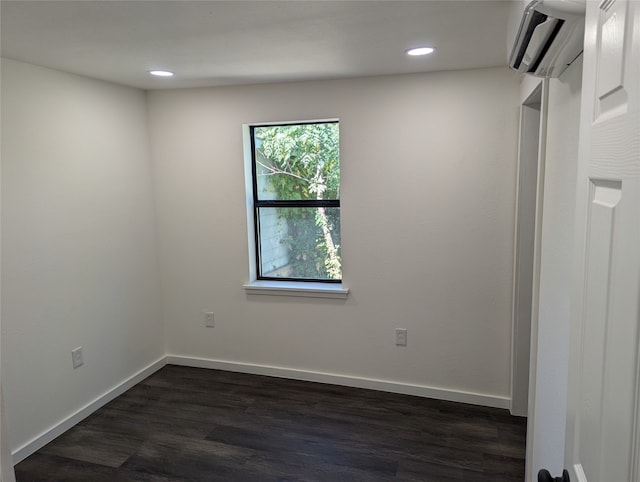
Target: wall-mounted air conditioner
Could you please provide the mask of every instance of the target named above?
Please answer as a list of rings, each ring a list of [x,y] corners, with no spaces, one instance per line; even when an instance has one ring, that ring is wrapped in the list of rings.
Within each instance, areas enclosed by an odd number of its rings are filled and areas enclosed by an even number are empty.
[[[583,50],[585,0],[533,0],[525,6],[509,59],[509,66],[516,71],[542,77],[558,77],[566,68]]]

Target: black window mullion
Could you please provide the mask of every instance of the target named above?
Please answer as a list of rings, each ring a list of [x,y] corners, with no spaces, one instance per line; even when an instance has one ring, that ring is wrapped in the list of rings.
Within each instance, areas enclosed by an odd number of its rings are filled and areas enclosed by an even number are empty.
[[[262,250],[260,236],[260,225],[258,208],[257,203],[258,199],[257,172],[255,148],[255,126],[250,126],[251,160],[252,158],[252,181],[253,201],[254,207],[253,211],[254,217],[255,256],[257,275],[259,279],[262,277],[261,250]]]
[[[252,183],[253,193],[254,207],[257,207],[258,196],[257,177],[257,166],[255,148],[255,126],[250,126],[251,155],[252,161]]]
[[[255,200],[254,204],[256,208],[262,207],[283,208],[297,208],[332,207],[340,207],[340,200]]]

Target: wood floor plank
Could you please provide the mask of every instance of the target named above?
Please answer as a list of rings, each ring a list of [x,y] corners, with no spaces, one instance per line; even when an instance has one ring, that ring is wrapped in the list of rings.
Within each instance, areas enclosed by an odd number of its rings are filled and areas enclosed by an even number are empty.
[[[284,482],[289,481],[408,481],[522,482],[524,474],[526,419],[512,417],[504,410],[369,390],[254,375],[168,365],[122,395],[16,466],[17,480],[166,481]]]
[[[42,448],[40,453],[61,456],[81,461],[117,468],[132,455],[136,452],[144,441],[143,437],[116,434],[90,428],[86,426],[76,426]]]
[[[82,461],[70,458],[37,452],[15,466],[15,473],[17,481],[28,481],[33,482],[48,481],[46,482],[56,481],[75,482],[73,481],[111,482],[117,479],[117,470],[114,468]]]

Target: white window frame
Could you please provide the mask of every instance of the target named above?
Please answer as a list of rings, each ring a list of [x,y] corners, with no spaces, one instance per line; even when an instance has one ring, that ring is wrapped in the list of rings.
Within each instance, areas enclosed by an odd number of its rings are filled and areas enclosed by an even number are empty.
[[[253,161],[251,139],[251,127],[256,126],[332,122],[338,122],[338,119],[322,119],[315,120],[266,122],[243,124],[242,128],[243,140],[244,164],[246,203],[247,235],[249,268],[249,279],[243,286],[247,294],[256,295],[286,296],[316,298],[347,299],[350,290],[344,286],[344,272],[342,282],[336,283],[283,280],[258,280],[257,276],[258,270],[256,263],[256,250],[254,209],[253,176],[252,165]]]

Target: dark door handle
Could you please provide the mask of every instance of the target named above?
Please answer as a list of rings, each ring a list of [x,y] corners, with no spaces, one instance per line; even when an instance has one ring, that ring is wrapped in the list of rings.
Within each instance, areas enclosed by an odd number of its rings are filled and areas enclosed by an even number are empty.
[[[544,469],[539,471],[538,476],[538,482],[570,482],[569,472],[564,469],[562,477],[553,478],[547,470]]]

